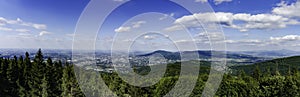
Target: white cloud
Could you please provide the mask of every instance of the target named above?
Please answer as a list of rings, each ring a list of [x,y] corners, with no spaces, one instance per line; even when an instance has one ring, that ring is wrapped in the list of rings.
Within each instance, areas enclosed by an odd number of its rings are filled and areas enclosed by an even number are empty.
[[[2,17],[0,17],[0,26],[2,26],[6,25],[6,19]]]
[[[120,27],[117,29],[115,29],[115,32],[129,32],[131,29],[131,27]]]
[[[28,22],[23,21],[22,19],[18,18],[15,20],[7,19],[3,17],[0,17],[0,26],[7,25],[5,24],[16,25],[25,26],[32,27],[39,30],[43,30],[47,29],[47,25],[43,24],[34,23]]]
[[[43,35],[53,34],[51,32],[43,31],[42,30],[39,34],[39,36],[45,36]]]
[[[279,6],[277,7],[276,7],[271,11],[274,13],[280,15],[282,15],[290,17],[300,17],[300,11],[299,13],[300,9],[300,1],[298,0],[296,2],[289,5],[288,5],[283,1],[277,5]]]
[[[218,5],[224,2],[232,2],[232,0],[214,0],[215,5]]]
[[[5,22],[9,24],[22,24],[24,22],[19,18],[15,19],[17,20],[8,20],[4,19],[7,20]]]
[[[204,3],[208,2],[208,0],[195,0],[195,2],[199,2]]]
[[[265,40],[253,39],[236,40],[225,40],[225,42],[231,45],[241,46],[244,45],[254,46],[254,48],[260,46],[269,47],[274,46],[281,47],[285,46],[289,47],[293,46],[292,47],[297,45],[299,43],[300,39],[300,35],[287,35],[283,36],[275,37],[270,37],[270,38]]]
[[[173,25],[175,26],[168,27],[164,29],[163,30],[163,31],[170,32],[184,29],[185,28],[181,25]]]
[[[243,13],[237,13],[237,14],[221,12],[216,12],[218,13],[197,13],[193,15],[189,15],[179,18],[174,22],[175,26],[179,24],[183,24],[188,27],[200,27],[198,20],[202,22],[211,23],[219,23],[224,26],[226,27],[240,30],[241,32],[248,31],[252,29],[263,29],[261,30],[268,29],[272,29],[285,28],[289,25],[295,25],[299,24],[299,21],[278,15],[270,14],[255,14],[255,15]],[[174,27],[169,27],[172,28],[176,28]],[[179,30],[181,29],[176,29]]]
[[[183,39],[181,40],[173,41],[176,43],[192,43],[196,41],[192,40],[194,41],[188,40]]]
[[[47,28],[47,26],[43,24],[32,24],[32,27],[37,28],[35,29],[43,30]]]
[[[198,13],[191,15],[184,16],[180,18],[176,19],[175,23],[177,24],[181,23],[186,24],[188,22],[197,22],[197,20],[200,20],[202,22],[216,22],[214,23],[221,22],[221,23],[224,22],[232,24],[229,22],[232,22],[233,18],[232,19],[233,14],[232,13],[218,12],[216,13]]]
[[[27,29],[16,29],[5,27],[0,27],[0,31],[13,32],[17,32],[26,33],[31,31]]]
[[[168,14],[164,14],[164,16],[158,19],[160,20],[164,20],[168,18],[168,17],[172,17],[176,14],[175,13],[172,13]]]
[[[198,39],[188,40],[183,40],[185,39],[181,40],[175,41],[175,43],[180,43],[184,44],[189,43],[195,43],[203,45],[208,44],[207,46],[209,46],[209,44],[214,43],[225,43],[231,46],[233,45],[238,46],[248,46],[259,47],[269,45],[271,44],[267,41],[263,40],[252,39],[236,40],[224,40],[214,41],[210,41],[207,39],[203,39],[205,38],[200,39],[196,38]]]
[[[218,5],[224,2],[232,2],[232,0],[212,0],[216,6],[217,5]],[[195,2],[207,3],[209,1],[207,0],[195,0]]]
[[[270,37],[270,38],[267,44],[269,45],[284,46],[289,47],[293,47],[296,45],[294,44],[299,44],[300,40],[300,35],[287,35],[283,36],[275,37]]]
[[[31,31],[27,29],[15,29],[16,32],[27,33]]]
[[[144,39],[149,39],[149,40],[157,38],[155,36],[151,35],[146,35],[145,34]]]
[[[137,28],[141,27],[141,25],[146,23],[146,21],[137,21],[139,22],[134,22],[132,23],[133,27],[132,25],[133,28]]]
[[[300,47],[300,44],[293,44],[290,46],[295,47]]]
[[[27,33],[19,33],[18,36],[15,37],[24,38],[33,38],[35,37],[31,34]]]
[[[270,37],[270,40],[275,41],[281,42],[292,41],[300,41],[300,35],[285,35],[287,36],[277,37]]]
[[[226,43],[224,42],[225,40],[224,34],[223,36],[222,33],[218,32],[214,32],[208,33],[202,32],[200,33],[199,33],[195,35],[194,36],[192,39],[183,39],[175,40],[175,43],[183,43],[181,44],[188,43],[195,43],[200,44],[204,45],[202,44],[218,43]]]
[[[129,0],[114,0],[112,1],[119,2],[129,1],[131,0]]]
[[[224,42],[229,43],[245,43],[248,44],[246,43],[250,44],[248,43],[255,44],[260,44],[264,42],[265,41],[254,39],[250,39],[246,40],[227,40]]]
[[[238,41],[232,40],[226,40],[223,42],[228,43],[232,43],[230,44],[235,43]]]
[[[13,29],[11,28],[4,27],[0,27],[0,31],[13,31]]]
[[[223,33],[219,32],[211,32],[209,33],[203,32],[196,34],[194,37],[195,40],[201,42],[220,42],[225,40],[225,35],[224,37]]]
[[[27,29],[16,29],[5,27],[0,27],[0,31],[13,32],[17,32],[26,33],[31,31]]]
[[[131,31],[131,29],[135,28],[139,28],[144,24],[148,22],[144,21],[138,21],[136,22],[132,22],[131,25],[127,26],[122,26],[114,30],[116,32],[127,32]]]
[[[260,48],[263,46],[265,47],[266,46],[270,46],[272,43],[268,40],[251,39],[242,39],[238,40],[226,40],[223,42],[230,46],[227,47],[229,47],[233,46],[238,47],[239,50],[243,50],[239,48],[245,48],[242,46],[249,46],[251,47],[246,49],[249,50],[247,49]]]
[[[66,34],[66,36],[73,37],[76,35],[74,34]]]
[[[287,18],[282,16],[270,14],[259,14],[255,15],[247,14],[236,14],[232,17],[237,21],[242,21],[247,23],[240,25],[238,23],[236,27],[232,26],[232,28],[236,28],[240,30],[241,31],[248,31],[250,29],[272,29],[285,28],[289,25],[295,25],[300,23],[296,20]]]
[[[198,13],[191,15],[187,15],[182,17],[175,20],[174,25],[168,28],[169,29],[173,28],[173,29],[176,30],[183,30],[183,26],[182,29],[179,29],[179,26],[177,25],[183,25],[187,28],[200,28],[203,26],[199,23],[211,24],[220,23],[227,26],[232,25],[233,20],[232,16],[234,15],[232,13],[219,12],[215,13]],[[178,28],[176,29],[174,29],[174,28]],[[199,21],[201,22],[198,22]]]

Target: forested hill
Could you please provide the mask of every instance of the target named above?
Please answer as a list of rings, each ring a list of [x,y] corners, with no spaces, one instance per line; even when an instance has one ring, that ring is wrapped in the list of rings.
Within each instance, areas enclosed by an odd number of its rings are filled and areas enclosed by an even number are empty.
[[[209,63],[202,62],[199,76],[193,76],[188,75],[184,76],[180,76],[181,63],[179,62],[172,64],[168,64],[166,72],[164,77],[160,79],[160,81],[154,85],[147,87],[139,87],[133,86],[122,80],[117,73],[102,73],[104,72],[95,73],[95,71],[82,69],[68,63],[62,63],[61,61],[53,62],[51,58],[45,60],[41,50],[39,50],[31,60],[28,53],[26,53],[24,58],[21,56],[8,59],[6,58],[0,58],[0,97],[86,97],[109,97],[113,96],[106,91],[102,89],[99,83],[100,80],[103,80],[109,89],[114,92],[117,96],[124,97],[132,96],[133,97],[161,97],[169,93],[175,85],[180,77],[181,77],[188,81],[197,77],[198,79],[191,95],[184,95],[182,96],[199,97],[201,96],[205,86],[209,88],[214,85],[207,85],[207,81],[208,77],[216,75],[209,75]],[[300,57],[288,57],[290,58],[285,58],[268,61],[247,66],[235,66],[231,68],[239,72],[237,75],[225,74],[214,97],[291,97],[300,97],[300,74],[298,71],[298,65]],[[80,89],[74,73],[74,68],[85,71],[80,74],[81,78],[79,80],[84,83]],[[146,74],[150,70],[141,68],[135,70]],[[177,97],[179,94],[169,94],[172,96]],[[243,72],[244,69],[248,73]],[[87,94],[83,94],[82,90]],[[260,71],[265,69],[267,71]],[[145,81],[146,82],[152,79],[150,79]],[[291,68],[296,68],[292,70]]]
[[[34,59],[30,59],[30,54],[26,52],[25,57],[20,56],[20,57],[15,56],[15,57],[10,59],[6,58],[0,58],[0,97],[57,97],[61,96],[65,97],[69,96],[68,97],[76,95],[77,96],[84,96],[79,87],[78,86],[76,78],[73,71],[74,66],[67,63],[62,63],[61,61],[53,62],[51,58],[46,59],[45,61],[41,50],[39,50],[35,55]]]
[[[262,72],[268,72],[272,74],[273,74],[277,71],[279,71],[279,73],[285,75],[291,72],[299,71],[300,67],[300,56],[292,56],[294,57],[289,57],[276,59],[263,62],[257,63],[251,65],[235,66],[230,67],[233,73],[233,74],[237,74],[238,71],[241,70],[245,71],[247,74],[251,74],[252,72],[255,68],[259,68]]]

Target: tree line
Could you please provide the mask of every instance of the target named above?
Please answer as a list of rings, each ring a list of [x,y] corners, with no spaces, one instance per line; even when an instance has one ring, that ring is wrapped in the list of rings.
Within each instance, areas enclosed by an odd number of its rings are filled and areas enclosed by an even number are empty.
[[[28,51],[25,53],[25,57],[21,56],[20,55],[18,59],[16,55],[12,59],[6,58],[0,58],[0,93],[1,97],[57,97],[61,96],[65,97],[76,96],[84,96],[79,87],[74,74],[73,69],[74,66],[67,62],[63,63],[60,61],[54,63],[50,57],[45,61],[41,49],[39,49],[34,58],[35,59],[30,59]]]
[[[62,61],[53,62],[51,58],[44,60],[44,59],[41,49],[36,54],[32,60],[27,52],[24,57],[22,56],[10,58],[0,58],[0,96],[3,97],[85,97],[85,95],[91,97],[97,97],[102,96],[106,97],[113,96],[105,90],[99,84],[102,80],[108,88],[114,92],[116,96],[125,97],[131,96],[134,97],[158,97],[166,95],[174,86],[180,76],[180,63],[169,64],[164,77],[159,82],[152,86],[148,87],[138,87],[130,85],[122,80],[117,73],[103,73],[90,70],[81,69],[74,65],[67,62],[60,62]],[[264,97],[300,97],[300,74],[296,69],[295,71],[287,70],[285,74],[281,74],[278,70],[265,72],[262,72],[258,65],[249,73],[245,73],[242,69],[238,70],[238,73],[234,74],[229,73],[225,74],[219,88],[216,93],[215,97],[243,97],[247,96]],[[198,97],[202,96],[202,92],[206,84],[206,82],[209,76],[209,72],[200,72],[199,76],[186,76],[183,78],[189,79],[193,77],[197,77],[198,79],[190,97]],[[77,69],[84,72],[79,75],[83,79],[77,79],[74,73],[74,69]],[[201,64],[208,67],[200,67],[206,70],[210,70],[208,63]],[[80,89],[78,80],[83,83]],[[147,71],[141,70],[144,74]],[[170,94],[175,96],[177,94]]]

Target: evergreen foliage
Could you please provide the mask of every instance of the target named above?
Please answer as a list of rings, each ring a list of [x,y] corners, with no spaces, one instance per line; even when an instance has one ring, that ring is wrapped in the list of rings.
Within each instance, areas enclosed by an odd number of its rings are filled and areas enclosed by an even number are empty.
[[[159,82],[152,86],[148,87],[138,87],[130,85],[122,80],[116,73],[95,73],[95,71],[87,70],[83,69],[67,62],[58,61],[54,61],[50,58],[44,58],[41,49],[36,54],[34,58],[30,59],[29,53],[26,52],[24,57],[22,56],[15,56],[11,59],[5,58],[0,58],[0,96],[3,97],[85,97],[81,89],[84,88],[84,93],[89,96],[94,97],[100,97],[98,96],[108,97],[112,96],[100,86],[101,81],[102,79],[109,89],[113,91],[117,96],[124,97],[132,96],[133,97],[160,97],[165,95],[175,86],[180,74],[180,63],[169,64],[164,77]],[[254,65],[233,67],[231,69],[235,70],[233,73],[225,74],[218,90],[215,96],[218,97],[293,97],[300,97],[300,74],[298,71],[299,63],[294,63],[299,61],[300,57],[293,57],[291,58],[281,59],[255,64]],[[190,96],[193,97],[198,97],[202,96],[202,92],[207,81],[210,68],[209,62],[202,62],[201,67],[196,85]],[[74,68],[84,72],[79,75],[83,78],[79,81],[86,84],[79,88],[79,84],[74,73]],[[138,74],[145,74],[148,70],[142,70],[147,69],[146,67],[135,70]],[[183,78],[191,78],[197,76],[186,76]]]

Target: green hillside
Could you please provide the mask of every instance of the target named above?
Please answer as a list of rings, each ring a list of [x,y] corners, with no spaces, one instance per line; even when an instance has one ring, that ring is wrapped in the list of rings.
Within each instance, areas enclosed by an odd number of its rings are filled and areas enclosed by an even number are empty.
[[[248,65],[232,66],[230,67],[232,71],[233,74],[236,75],[238,71],[243,70],[248,74],[252,74],[252,73],[257,66],[263,73],[269,73],[274,74],[276,71],[277,69],[280,73],[281,74],[286,75],[290,71],[292,72],[296,70],[299,70],[300,66],[300,56],[295,56],[293,57],[281,58],[267,61],[253,64],[252,65]]]
[[[201,65],[200,67],[199,76],[191,75],[180,75],[181,67],[182,64],[179,62],[167,65],[167,68],[164,76],[155,84],[147,87],[141,87],[132,85],[123,80],[118,73],[114,72],[111,73],[99,72],[92,70],[87,70],[84,68],[73,65],[67,62],[65,63],[53,61],[51,58],[44,60],[41,50],[39,50],[31,61],[28,53],[26,53],[24,59],[21,55],[18,59],[17,55],[13,59],[5,58],[0,58],[0,93],[1,97],[100,97],[111,97],[112,95],[107,91],[106,87],[118,96],[121,97],[126,97],[130,96],[135,97],[161,97],[169,93],[173,89],[180,78],[183,78],[187,82],[197,79],[195,86],[187,86],[192,88],[190,95],[186,94],[177,94],[177,92],[169,95],[173,97],[180,97],[184,96],[191,97],[199,97],[205,95],[203,90],[207,86],[208,89],[213,89],[213,83],[207,83],[208,77],[212,77],[217,76],[217,74],[209,75],[210,67],[210,63],[206,62],[188,61],[187,64],[188,70],[195,71],[192,69],[199,69],[197,65]],[[283,58],[245,66],[234,66],[230,68],[234,71],[236,75],[224,74],[223,78],[216,93],[213,97],[300,97],[300,74],[297,69],[300,57],[291,57],[287,58]],[[160,65],[155,65],[152,67],[134,67],[136,73],[143,75],[147,75],[151,71],[155,71],[163,69]],[[146,84],[155,81],[156,77],[154,74],[154,76],[141,82],[134,82],[138,84]],[[81,72],[76,75],[81,77],[77,79],[74,71]],[[180,91],[184,91],[188,88],[180,87]],[[295,71],[287,75],[288,70]],[[135,77],[129,81],[135,81]],[[243,72],[242,70],[246,71],[247,73]],[[190,84],[183,84],[186,85],[192,85]]]

